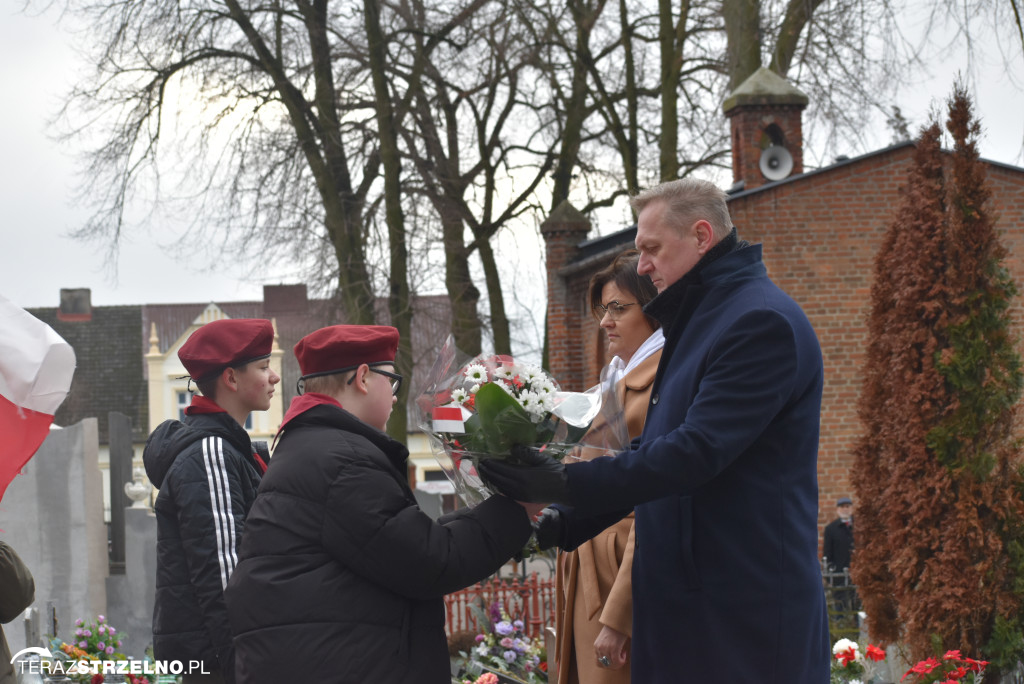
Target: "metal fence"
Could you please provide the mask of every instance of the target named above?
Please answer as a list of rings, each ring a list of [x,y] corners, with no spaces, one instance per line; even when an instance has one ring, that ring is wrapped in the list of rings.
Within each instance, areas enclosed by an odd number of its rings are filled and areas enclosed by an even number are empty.
[[[838,639],[845,638],[856,641],[860,638],[860,614],[862,607],[860,598],[847,568],[837,572],[830,569],[822,562],[822,577],[829,620],[831,643],[835,643]]]
[[[487,611],[494,602],[500,602],[509,615],[524,622],[526,635],[532,637],[542,636],[545,628],[555,624],[555,581],[553,577],[542,578],[535,572],[523,578],[503,579],[492,579],[445,596],[446,616],[446,628],[449,635],[462,631],[480,632],[480,628],[471,606]],[[860,620],[861,602],[848,571],[831,571],[823,565],[822,578],[828,611],[832,643],[841,638],[858,639],[860,634]]]
[[[525,578],[501,579],[495,578],[445,596],[446,616],[446,629],[449,635],[462,631],[480,632],[480,626],[471,607],[475,605],[486,613],[495,602],[499,602],[512,619],[523,620],[525,635],[532,638],[542,636],[546,626],[553,626],[555,622],[555,581],[553,577],[541,579],[535,571]]]

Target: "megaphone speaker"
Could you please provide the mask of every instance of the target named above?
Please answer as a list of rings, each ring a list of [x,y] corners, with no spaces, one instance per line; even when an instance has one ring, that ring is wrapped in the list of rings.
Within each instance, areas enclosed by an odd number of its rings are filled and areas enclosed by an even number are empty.
[[[765,178],[772,181],[784,179],[790,175],[793,169],[793,159],[791,154],[784,147],[777,145],[772,145],[762,152],[759,162],[759,167],[762,174]]]

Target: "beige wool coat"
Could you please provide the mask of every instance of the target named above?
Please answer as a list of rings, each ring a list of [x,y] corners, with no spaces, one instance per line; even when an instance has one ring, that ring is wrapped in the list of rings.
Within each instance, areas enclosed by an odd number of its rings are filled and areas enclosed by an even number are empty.
[[[631,577],[634,542],[633,513],[571,552],[559,554],[556,575],[556,651],[558,667],[558,684],[624,684],[630,681],[629,663],[619,670],[612,670],[598,666],[593,645],[604,624],[629,636],[632,630],[632,592]],[[638,437],[643,428],[653,382],[661,355],[660,349],[647,358],[620,380],[616,389],[623,408],[630,439]]]

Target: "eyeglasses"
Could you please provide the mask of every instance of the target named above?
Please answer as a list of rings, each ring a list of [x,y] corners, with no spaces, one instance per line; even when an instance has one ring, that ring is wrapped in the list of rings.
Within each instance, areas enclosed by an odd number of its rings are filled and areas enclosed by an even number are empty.
[[[618,320],[624,315],[628,307],[636,305],[636,302],[623,304],[617,301],[610,301],[607,305],[597,304],[593,306],[593,315],[597,318],[602,320],[606,314],[612,322]]]
[[[391,379],[392,396],[397,396],[403,381],[403,376],[395,373],[378,369],[373,367],[369,367],[368,371],[385,376]],[[355,373],[345,384],[351,385],[356,377]]]

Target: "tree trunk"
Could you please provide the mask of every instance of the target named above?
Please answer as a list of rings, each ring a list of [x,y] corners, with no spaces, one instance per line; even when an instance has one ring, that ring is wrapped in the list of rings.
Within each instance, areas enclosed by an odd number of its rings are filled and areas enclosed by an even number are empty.
[[[378,124],[379,140],[384,176],[385,211],[390,251],[390,283],[388,303],[392,324],[399,330],[400,340],[395,362],[396,372],[407,378],[412,377],[412,311],[407,271],[408,265],[404,218],[401,205],[401,162],[386,70],[386,58],[383,34],[380,23],[380,5],[374,0],[364,0],[364,12],[368,41],[370,66],[375,95],[375,106]],[[398,401],[387,425],[388,433],[397,440],[404,442],[408,439],[406,410],[409,383],[402,383],[398,397]]]
[[[492,247],[489,241],[484,240],[479,243],[478,249],[483,265],[488,293],[495,353],[511,355],[510,327],[504,303],[499,274]]]
[[[726,29],[727,48],[726,61],[729,77],[729,91],[733,90],[755,72],[761,65],[761,48],[762,44],[760,28],[759,5],[758,0],[723,0],[722,13]]]

